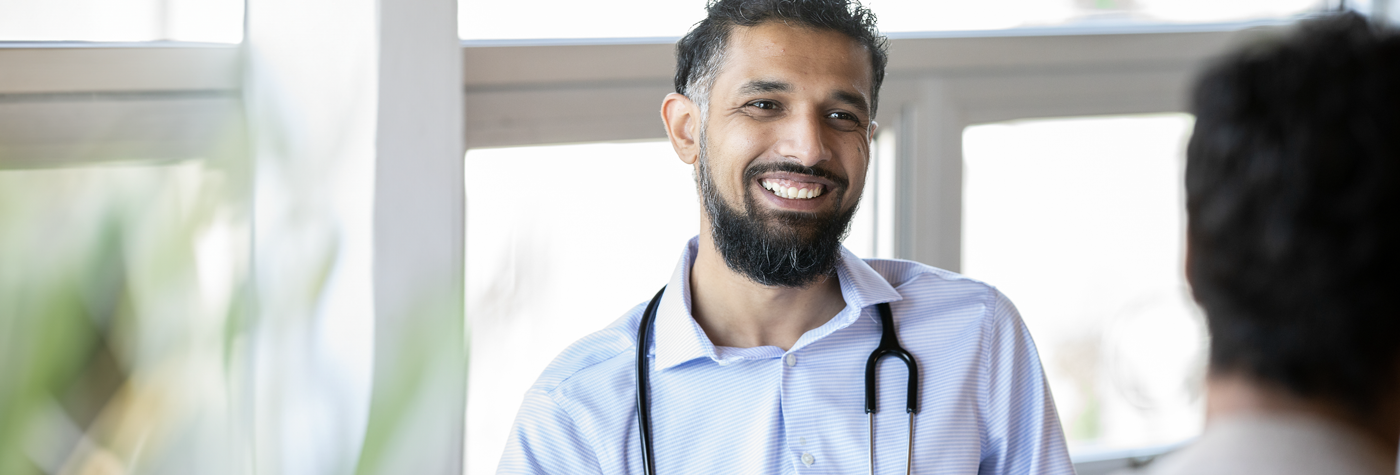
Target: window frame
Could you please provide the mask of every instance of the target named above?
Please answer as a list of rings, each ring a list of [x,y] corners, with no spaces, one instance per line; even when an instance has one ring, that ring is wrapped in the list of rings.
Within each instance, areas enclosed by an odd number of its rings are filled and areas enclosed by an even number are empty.
[[[111,161],[169,162],[197,158],[237,160],[246,154],[241,100],[240,49],[237,45],[168,42],[134,43],[37,42],[0,42],[0,169],[42,168],[87,165]]]

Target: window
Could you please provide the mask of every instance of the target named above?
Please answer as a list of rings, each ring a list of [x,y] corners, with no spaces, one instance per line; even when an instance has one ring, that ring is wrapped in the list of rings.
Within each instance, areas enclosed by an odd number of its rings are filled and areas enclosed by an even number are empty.
[[[976,30],[995,30],[1032,27],[1057,27],[1127,26],[1160,23],[1201,23],[1243,21],[1286,18],[1308,10],[1322,7],[1325,2],[1317,0],[1084,0],[1014,0],[1007,2],[924,1],[910,0],[871,0],[868,5],[879,15],[882,31],[897,32]]]
[[[868,166],[866,181],[859,207],[851,222],[848,234],[842,244],[858,256],[865,258],[894,258],[895,174],[896,169],[895,156],[895,133],[888,131],[880,131],[871,147],[871,162]]]
[[[238,43],[242,38],[244,1],[240,0],[0,0],[0,41],[91,41],[124,42],[164,40],[197,42]]]
[[[1035,338],[1075,459],[1107,451],[1175,443],[1198,434],[1202,424],[1205,333],[1200,314],[1190,299],[1183,271],[1184,206],[1182,178],[1184,145],[1193,120],[1184,114],[1031,120],[973,126],[965,130],[964,273],[997,286],[1015,302]]]
[[[668,141],[628,142],[470,150],[466,155],[466,316],[470,330],[467,411],[467,474],[493,474],[522,396],[553,358],[574,341],[602,328],[654,294],[670,278],[684,245],[697,232],[700,209],[691,167],[678,160]]]
[[[869,0],[863,3],[879,17],[881,32],[896,34],[916,32],[974,30],[997,30],[1032,27],[1127,27],[1156,24],[1231,22],[1283,19],[1331,4],[1324,0],[1019,0],[993,2],[981,2],[954,0]],[[544,0],[532,2],[497,2],[485,0],[459,0],[459,36],[468,40],[505,40],[567,38],[673,38],[684,35],[689,28],[704,17],[704,0],[665,1],[633,0],[610,0],[603,2],[580,2],[565,0]],[[529,22],[500,21],[503,18],[530,18]]]
[[[243,0],[0,0],[0,145],[0,296],[0,373],[27,375],[12,380],[0,405],[0,419],[14,422],[0,436],[0,473],[59,473],[65,471],[246,472],[252,440],[240,436],[247,427],[249,287],[252,251],[249,189],[239,89],[238,49],[225,45],[76,43],[157,41],[239,43],[243,33]]]

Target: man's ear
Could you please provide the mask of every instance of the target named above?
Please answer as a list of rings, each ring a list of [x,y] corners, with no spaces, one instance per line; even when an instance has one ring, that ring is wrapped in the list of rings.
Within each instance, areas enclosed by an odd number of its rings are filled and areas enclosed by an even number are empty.
[[[867,142],[873,142],[875,139],[878,131],[879,125],[875,120],[871,120],[868,125],[867,134]]]
[[[687,164],[693,164],[697,161],[700,147],[698,133],[699,133],[700,121],[698,106],[686,96],[676,93],[670,93],[664,98],[661,110],[661,116],[670,141],[679,158]]]

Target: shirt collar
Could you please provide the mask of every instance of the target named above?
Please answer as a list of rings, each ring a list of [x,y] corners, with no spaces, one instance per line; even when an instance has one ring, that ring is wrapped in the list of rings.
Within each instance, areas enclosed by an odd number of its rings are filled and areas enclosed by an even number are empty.
[[[697,358],[707,357],[720,364],[732,363],[732,358],[721,359],[715,347],[692,316],[692,298],[690,286],[690,273],[698,248],[698,236],[689,241],[675,269],[657,310],[651,354],[655,355],[657,369],[666,369]],[[870,307],[882,303],[901,300],[899,293],[879,274],[866,263],[842,246],[840,260],[836,266],[836,275],[847,307],[825,324],[804,334],[788,352],[796,351],[834,332],[850,325]],[[872,308],[871,318],[878,318]]]

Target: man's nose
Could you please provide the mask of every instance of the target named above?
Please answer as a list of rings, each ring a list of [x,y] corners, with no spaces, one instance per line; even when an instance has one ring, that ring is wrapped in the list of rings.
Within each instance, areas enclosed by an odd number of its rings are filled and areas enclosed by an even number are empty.
[[[810,167],[829,159],[831,154],[824,140],[824,123],[821,117],[810,114],[801,114],[788,118],[783,125],[775,151],[785,158],[796,161],[804,166]]]

